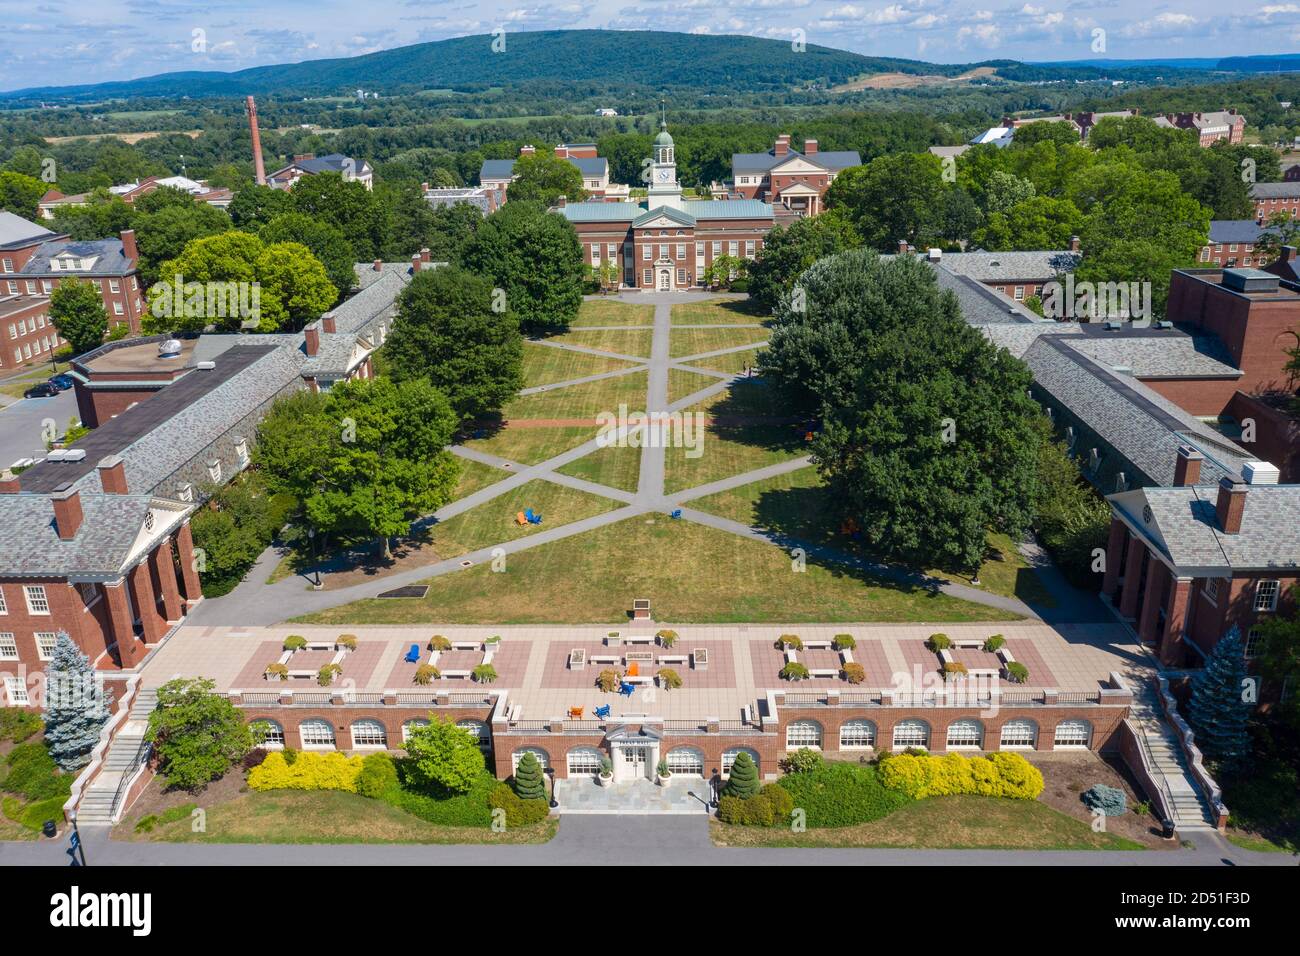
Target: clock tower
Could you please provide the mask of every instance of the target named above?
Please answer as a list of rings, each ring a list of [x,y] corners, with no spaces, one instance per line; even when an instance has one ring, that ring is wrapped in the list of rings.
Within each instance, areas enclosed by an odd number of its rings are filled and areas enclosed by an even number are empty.
[[[677,181],[674,140],[667,130],[666,119],[661,119],[661,130],[654,140],[653,147],[653,160],[650,170],[647,209],[652,210],[659,207],[667,207],[683,211],[683,202],[681,186]]]

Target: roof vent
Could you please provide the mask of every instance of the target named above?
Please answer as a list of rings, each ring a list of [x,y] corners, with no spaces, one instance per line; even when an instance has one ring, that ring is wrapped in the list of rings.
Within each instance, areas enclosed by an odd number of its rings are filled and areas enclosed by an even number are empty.
[[[86,450],[79,448],[64,449],[63,456],[63,460],[70,462],[78,462],[86,459]]]
[[[158,354],[159,358],[175,358],[181,354],[183,347],[182,342],[174,338],[169,338],[159,344]]]
[[[61,462],[66,460],[67,451],[60,449],[52,449],[47,454],[45,460],[55,462]]]
[[[1163,330],[1172,329],[1174,326],[1172,321],[1168,320],[1160,320],[1155,323],[1155,328]]]
[[[201,361],[196,364],[196,369],[201,370],[211,370],[215,369],[215,362],[211,361]]]
[[[989,261],[989,267],[1000,267],[1001,265],[1000,260],[994,259]]]
[[[1280,473],[1277,467],[1266,461],[1245,461],[1242,466],[1242,474],[1247,484],[1254,485],[1275,485],[1279,483]]]
[[[927,256],[928,260],[932,262],[937,262],[941,260],[942,256],[942,250],[939,248],[932,248],[934,247],[928,249]]]

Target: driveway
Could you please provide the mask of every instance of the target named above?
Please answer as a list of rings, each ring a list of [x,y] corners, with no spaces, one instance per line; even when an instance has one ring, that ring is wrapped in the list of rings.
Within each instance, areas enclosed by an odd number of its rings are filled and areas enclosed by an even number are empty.
[[[38,453],[44,455],[45,443],[42,423],[47,419],[52,420],[59,435],[65,430],[70,418],[78,414],[74,390],[69,389],[54,397],[34,399],[22,399],[0,410],[0,468],[5,468],[20,458],[33,457]]]

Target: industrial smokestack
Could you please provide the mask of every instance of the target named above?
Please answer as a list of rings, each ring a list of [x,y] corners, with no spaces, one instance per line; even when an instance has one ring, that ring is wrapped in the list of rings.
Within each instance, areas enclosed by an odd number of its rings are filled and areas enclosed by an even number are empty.
[[[265,185],[266,181],[255,102],[253,96],[249,95],[246,100],[250,127],[253,155],[255,166],[255,180],[258,185]]]

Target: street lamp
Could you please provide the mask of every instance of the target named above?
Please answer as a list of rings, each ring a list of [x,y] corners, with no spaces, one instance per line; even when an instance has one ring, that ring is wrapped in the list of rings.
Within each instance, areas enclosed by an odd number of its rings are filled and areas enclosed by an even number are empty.
[[[544,772],[551,780],[549,807],[552,809],[558,808],[559,804],[556,795],[556,784],[555,769],[551,766],[544,767]]]
[[[313,589],[320,590],[323,585],[321,577],[315,542],[316,536],[316,531],[313,527],[308,530],[308,535],[311,546],[311,550],[314,574]]]
[[[709,783],[710,789],[710,800],[709,804],[710,808],[717,809],[719,806],[718,792],[719,794],[719,770],[713,767]]]
[[[67,815],[73,829],[68,855],[73,859],[71,865],[84,867],[87,865],[83,842],[77,827],[77,814],[74,809]],[[78,852],[81,858],[78,862]]]

